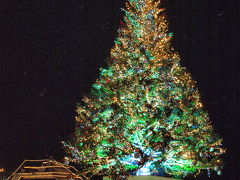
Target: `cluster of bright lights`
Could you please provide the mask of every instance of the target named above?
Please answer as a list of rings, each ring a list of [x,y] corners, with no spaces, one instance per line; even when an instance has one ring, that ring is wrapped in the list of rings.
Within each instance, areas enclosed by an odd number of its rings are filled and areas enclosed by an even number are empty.
[[[124,21],[119,30],[119,35],[112,50],[107,69],[101,69],[100,77],[92,87],[90,95],[83,98],[83,103],[77,107],[76,127],[74,138],[69,142],[64,144],[69,155],[66,160],[81,164],[83,174],[88,175],[96,174],[101,175],[171,175],[177,177],[184,177],[188,175],[197,175],[202,170],[216,170],[220,175],[223,164],[219,156],[226,151],[221,147],[222,140],[214,132],[209,120],[208,115],[203,108],[197,88],[189,73],[179,64],[180,58],[171,46],[172,33],[168,33],[168,24],[164,9],[159,8],[160,2],[155,0],[129,0],[126,5]]]

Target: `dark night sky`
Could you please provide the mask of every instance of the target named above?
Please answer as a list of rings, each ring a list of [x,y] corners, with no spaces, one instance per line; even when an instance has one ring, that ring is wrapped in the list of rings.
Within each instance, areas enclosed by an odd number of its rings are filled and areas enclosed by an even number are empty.
[[[99,75],[99,67],[105,66],[105,60],[109,55],[110,50],[113,45],[113,41],[117,34],[117,29],[123,14],[120,9],[124,4],[123,0],[34,0],[13,0],[6,2],[0,0],[0,134],[0,167],[6,167],[10,172],[25,159],[39,159],[51,156],[58,160],[62,159],[64,152],[62,148],[61,141],[68,138],[74,129],[75,103],[80,102],[83,95],[89,92],[91,85]],[[238,53],[239,43],[239,21],[237,17],[239,9],[239,2],[232,0],[165,0],[164,5],[167,9],[170,22],[170,29],[174,34],[173,46],[181,54],[182,62],[198,83],[204,105],[208,111],[215,130],[224,138],[224,143],[228,150],[227,154],[224,158],[226,163],[223,175],[219,177],[214,176],[210,179],[225,179],[234,180],[240,178],[240,157],[239,114],[239,71]],[[204,175],[201,179],[207,179]]]

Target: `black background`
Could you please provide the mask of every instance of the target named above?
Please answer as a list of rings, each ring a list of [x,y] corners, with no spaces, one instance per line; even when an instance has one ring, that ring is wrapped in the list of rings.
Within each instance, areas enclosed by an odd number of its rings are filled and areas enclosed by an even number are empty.
[[[124,7],[124,0],[35,0],[13,0],[9,1],[0,1],[0,134],[0,167],[5,167],[10,173],[25,159],[38,159],[52,157],[61,161],[64,154],[61,141],[67,139],[74,130],[75,103],[80,102],[83,95],[88,93],[91,85],[99,76],[99,67],[106,66],[105,60],[108,56],[114,40],[117,35],[117,30],[123,15],[120,8]],[[225,146],[228,150],[225,156],[225,166],[222,177],[213,175],[210,179],[226,179],[231,180],[240,179],[239,130],[240,126],[239,119],[239,64],[238,60],[239,36],[239,22],[238,18],[239,2],[231,0],[165,0],[163,5],[167,10],[170,23],[170,31],[174,33],[173,47],[180,53],[182,60],[182,65],[187,67],[188,71],[192,74],[193,79],[197,81],[204,105],[209,114],[215,130],[223,137]],[[204,172],[200,179],[208,179]]]

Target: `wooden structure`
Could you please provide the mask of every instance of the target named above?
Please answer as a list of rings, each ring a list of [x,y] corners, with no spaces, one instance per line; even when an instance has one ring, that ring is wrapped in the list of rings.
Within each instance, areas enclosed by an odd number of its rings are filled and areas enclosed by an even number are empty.
[[[46,179],[50,180],[78,180],[87,179],[81,177],[77,175],[78,171],[73,167],[68,165],[63,164],[54,160],[49,159],[45,159],[43,160],[25,160],[19,167],[8,179],[9,180],[22,180],[29,179],[27,180],[33,179],[38,180],[42,180]]]

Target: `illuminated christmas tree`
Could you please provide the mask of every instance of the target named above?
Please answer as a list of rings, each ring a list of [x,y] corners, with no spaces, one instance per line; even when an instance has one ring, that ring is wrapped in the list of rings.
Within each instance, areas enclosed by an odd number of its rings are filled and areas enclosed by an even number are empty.
[[[171,41],[173,34],[168,32],[168,24],[165,13],[165,9],[161,8],[159,0],[127,0],[124,21],[121,25],[118,37],[112,50],[107,69],[101,69],[100,76],[92,87],[90,94],[83,98],[83,103],[77,107],[76,127],[74,137],[70,142],[63,142],[69,155],[66,159],[81,165],[83,174],[88,175],[154,175],[180,177],[199,174],[201,170],[216,171],[220,175],[223,164],[219,156],[226,151],[221,147],[222,139],[214,133],[207,113],[203,108],[195,82],[185,68],[180,65],[180,59],[178,54],[171,46]]]

